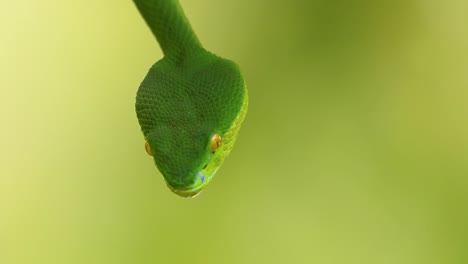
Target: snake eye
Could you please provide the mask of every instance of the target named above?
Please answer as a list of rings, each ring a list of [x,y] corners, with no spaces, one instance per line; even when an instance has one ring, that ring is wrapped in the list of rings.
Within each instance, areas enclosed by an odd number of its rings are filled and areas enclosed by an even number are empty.
[[[148,142],[145,142],[145,149],[148,155],[153,156],[153,154],[151,150],[151,148]]]
[[[218,134],[214,134],[212,138],[211,139],[211,150],[214,154],[221,144],[221,136]]]

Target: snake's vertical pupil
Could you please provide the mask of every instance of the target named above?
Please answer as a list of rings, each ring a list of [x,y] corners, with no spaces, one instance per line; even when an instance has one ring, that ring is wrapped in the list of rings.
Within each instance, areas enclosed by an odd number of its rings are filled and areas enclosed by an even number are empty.
[[[220,135],[216,133],[216,135],[215,133],[211,139],[211,150],[213,153],[218,149],[221,144],[221,137]]]
[[[153,156],[153,154],[151,150],[151,148],[148,142],[145,142],[145,149],[148,155]]]

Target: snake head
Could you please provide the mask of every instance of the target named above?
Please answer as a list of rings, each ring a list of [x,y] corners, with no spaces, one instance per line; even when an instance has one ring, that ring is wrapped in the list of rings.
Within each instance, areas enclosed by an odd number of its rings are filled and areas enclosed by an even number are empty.
[[[163,58],[152,67],[139,88],[136,100],[136,110],[138,119],[147,143],[147,151],[153,156],[155,164],[165,179],[168,186],[174,193],[184,197],[193,197],[202,191],[211,180],[230,152],[236,140],[240,126],[247,111],[248,98],[244,80],[236,64],[205,51],[197,53],[197,56],[188,57],[181,61],[175,61],[170,58]]]

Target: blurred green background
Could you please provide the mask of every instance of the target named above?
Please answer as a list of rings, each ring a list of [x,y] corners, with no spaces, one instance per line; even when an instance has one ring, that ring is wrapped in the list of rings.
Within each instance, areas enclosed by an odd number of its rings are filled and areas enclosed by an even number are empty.
[[[131,1],[24,0],[0,2],[0,264],[110,263],[394,263],[468,263],[468,7],[467,1],[398,0],[394,1],[295,0],[287,1],[246,0],[230,1],[202,0],[181,2],[189,19],[207,49],[238,62],[249,85],[250,108],[236,147],[206,191],[195,199],[182,199],[171,193],[144,150],[144,142],[134,111],[136,89],[152,64],[163,56],[160,49]]]

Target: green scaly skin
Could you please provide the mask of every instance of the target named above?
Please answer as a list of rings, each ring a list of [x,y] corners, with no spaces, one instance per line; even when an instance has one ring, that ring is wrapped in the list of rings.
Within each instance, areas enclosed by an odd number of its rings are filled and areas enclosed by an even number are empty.
[[[194,197],[209,183],[232,149],[247,111],[248,101],[246,85],[238,67],[234,62],[217,56],[204,49],[192,29],[177,0],[134,0],[137,7],[160,44],[164,57],[152,66],[139,88],[136,99],[136,111],[139,123],[146,140],[150,147],[157,167],[164,177],[169,188],[175,193],[184,197]],[[222,139],[222,143],[214,153],[211,150],[211,138],[218,133]]]

